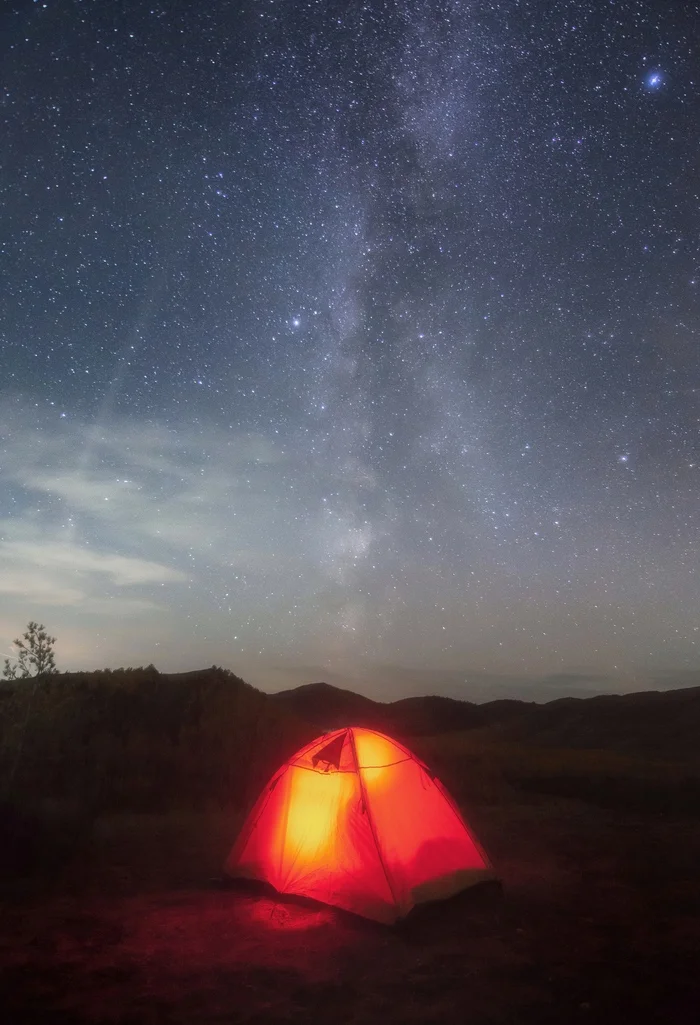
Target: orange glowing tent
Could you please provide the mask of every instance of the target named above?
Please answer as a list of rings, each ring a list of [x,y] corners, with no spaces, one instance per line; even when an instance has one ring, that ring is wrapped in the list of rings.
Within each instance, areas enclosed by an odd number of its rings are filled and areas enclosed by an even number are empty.
[[[384,923],[394,923],[419,903],[448,897],[478,882],[495,878],[491,865],[444,787],[418,758],[398,742],[372,730],[354,727],[329,732],[296,753],[270,780],[247,819],[224,867],[227,876],[265,881],[282,893],[303,895]]]

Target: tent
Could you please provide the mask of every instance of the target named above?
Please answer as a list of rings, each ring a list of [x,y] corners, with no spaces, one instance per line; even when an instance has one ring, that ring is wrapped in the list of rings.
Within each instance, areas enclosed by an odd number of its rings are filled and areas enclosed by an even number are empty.
[[[445,788],[416,756],[395,740],[373,730],[353,727],[332,731],[310,743],[285,763],[270,780],[248,817],[225,865],[226,876],[265,881],[282,893],[302,895],[390,925],[407,914],[417,904],[451,896],[475,883],[495,878],[490,863]]]

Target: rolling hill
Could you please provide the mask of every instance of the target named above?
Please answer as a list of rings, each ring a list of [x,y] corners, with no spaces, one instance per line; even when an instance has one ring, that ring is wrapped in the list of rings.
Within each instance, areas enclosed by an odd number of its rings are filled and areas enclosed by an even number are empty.
[[[280,761],[313,736],[313,727],[270,702],[266,695],[230,672],[216,667],[190,673],[161,674],[151,666],[144,668],[65,673],[40,678],[33,684],[23,680],[0,684],[0,781],[10,780],[13,799],[28,802],[34,799],[71,800],[100,811],[126,809],[149,811],[200,804],[205,801],[245,805]]]
[[[586,698],[564,698],[526,709],[517,718],[497,724],[490,732],[495,738],[545,747],[604,749],[641,757],[700,762],[700,686],[675,690],[639,692],[622,695],[611,694]]]
[[[700,760],[700,685],[665,691],[644,691],[621,695],[614,694],[581,698],[562,698],[541,704],[515,700],[498,700],[479,704],[436,695],[413,697],[385,703],[323,683],[315,683],[269,695],[272,703],[321,730],[334,728],[351,723],[393,733],[399,739],[477,729],[495,741],[522,743],[535,746],[587,749],[604,749],[637,756],[673,760]]]
[[[471,729],[506,721],[532,707],[531,703],[514,700],[500,700],[479,704],[438,695],[414,696],[391,702],[379,702],[357,693],[320,682],[269,694],[272,704],[322,729],[331,729],[350,724],[392,732],[398,736],[417,736]]]

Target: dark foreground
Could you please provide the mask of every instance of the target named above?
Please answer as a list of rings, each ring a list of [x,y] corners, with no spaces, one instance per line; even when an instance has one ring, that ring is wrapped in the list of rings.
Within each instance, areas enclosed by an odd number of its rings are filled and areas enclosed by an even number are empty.
[[[579,1022],[696,1024],[700,1019],[700,821],[603,810],[575,800],[512,797],[496,806],[473,808],[472,820],[503,877],[504,893],[476,892],[432,908],[392,931],[319,906],[307,906],[244,891],[220,889],[211,882],[235,830],[229,817],[218,815],[158,818],[134,816],[102,822],[82,860],[51,884],[6,884],[0,913],[1,1019],[4,1025],[91,1023],[315,1023],[443,1023],[569,1025]]]

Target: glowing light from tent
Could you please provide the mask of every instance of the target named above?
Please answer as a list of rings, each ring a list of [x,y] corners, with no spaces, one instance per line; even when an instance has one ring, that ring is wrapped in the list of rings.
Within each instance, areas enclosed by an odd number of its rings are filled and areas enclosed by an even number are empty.
[[[336,862],[337,824],[355,791],[355,780],[352,774],[343,772],[324,773],[297,768],[293,770],[286,822],[282,817],[279,826],[284,830],[286,825],[286,836],[280,844],[287,854],[289,868],[298,871],[301,866],[322,864],[327,860]]]
[[[386,767],[406,758],[406,754],[386,737],[382,735],[368,731],[357,729],[354,732],[358,763],[366,784],[378,782],[386,773]]]
[[[494,878],[493,869],[450,800],[416,757],[388,737],[360,727],[324,735],[297,753],[271,781],[258,800],[236,842],[225,868],[230,875],[267,881],[280,892],[307,897],[389,924],[406,915],[416,903],[445,898],[480,881]],[[296,915],[281,928],[296,928]]]

